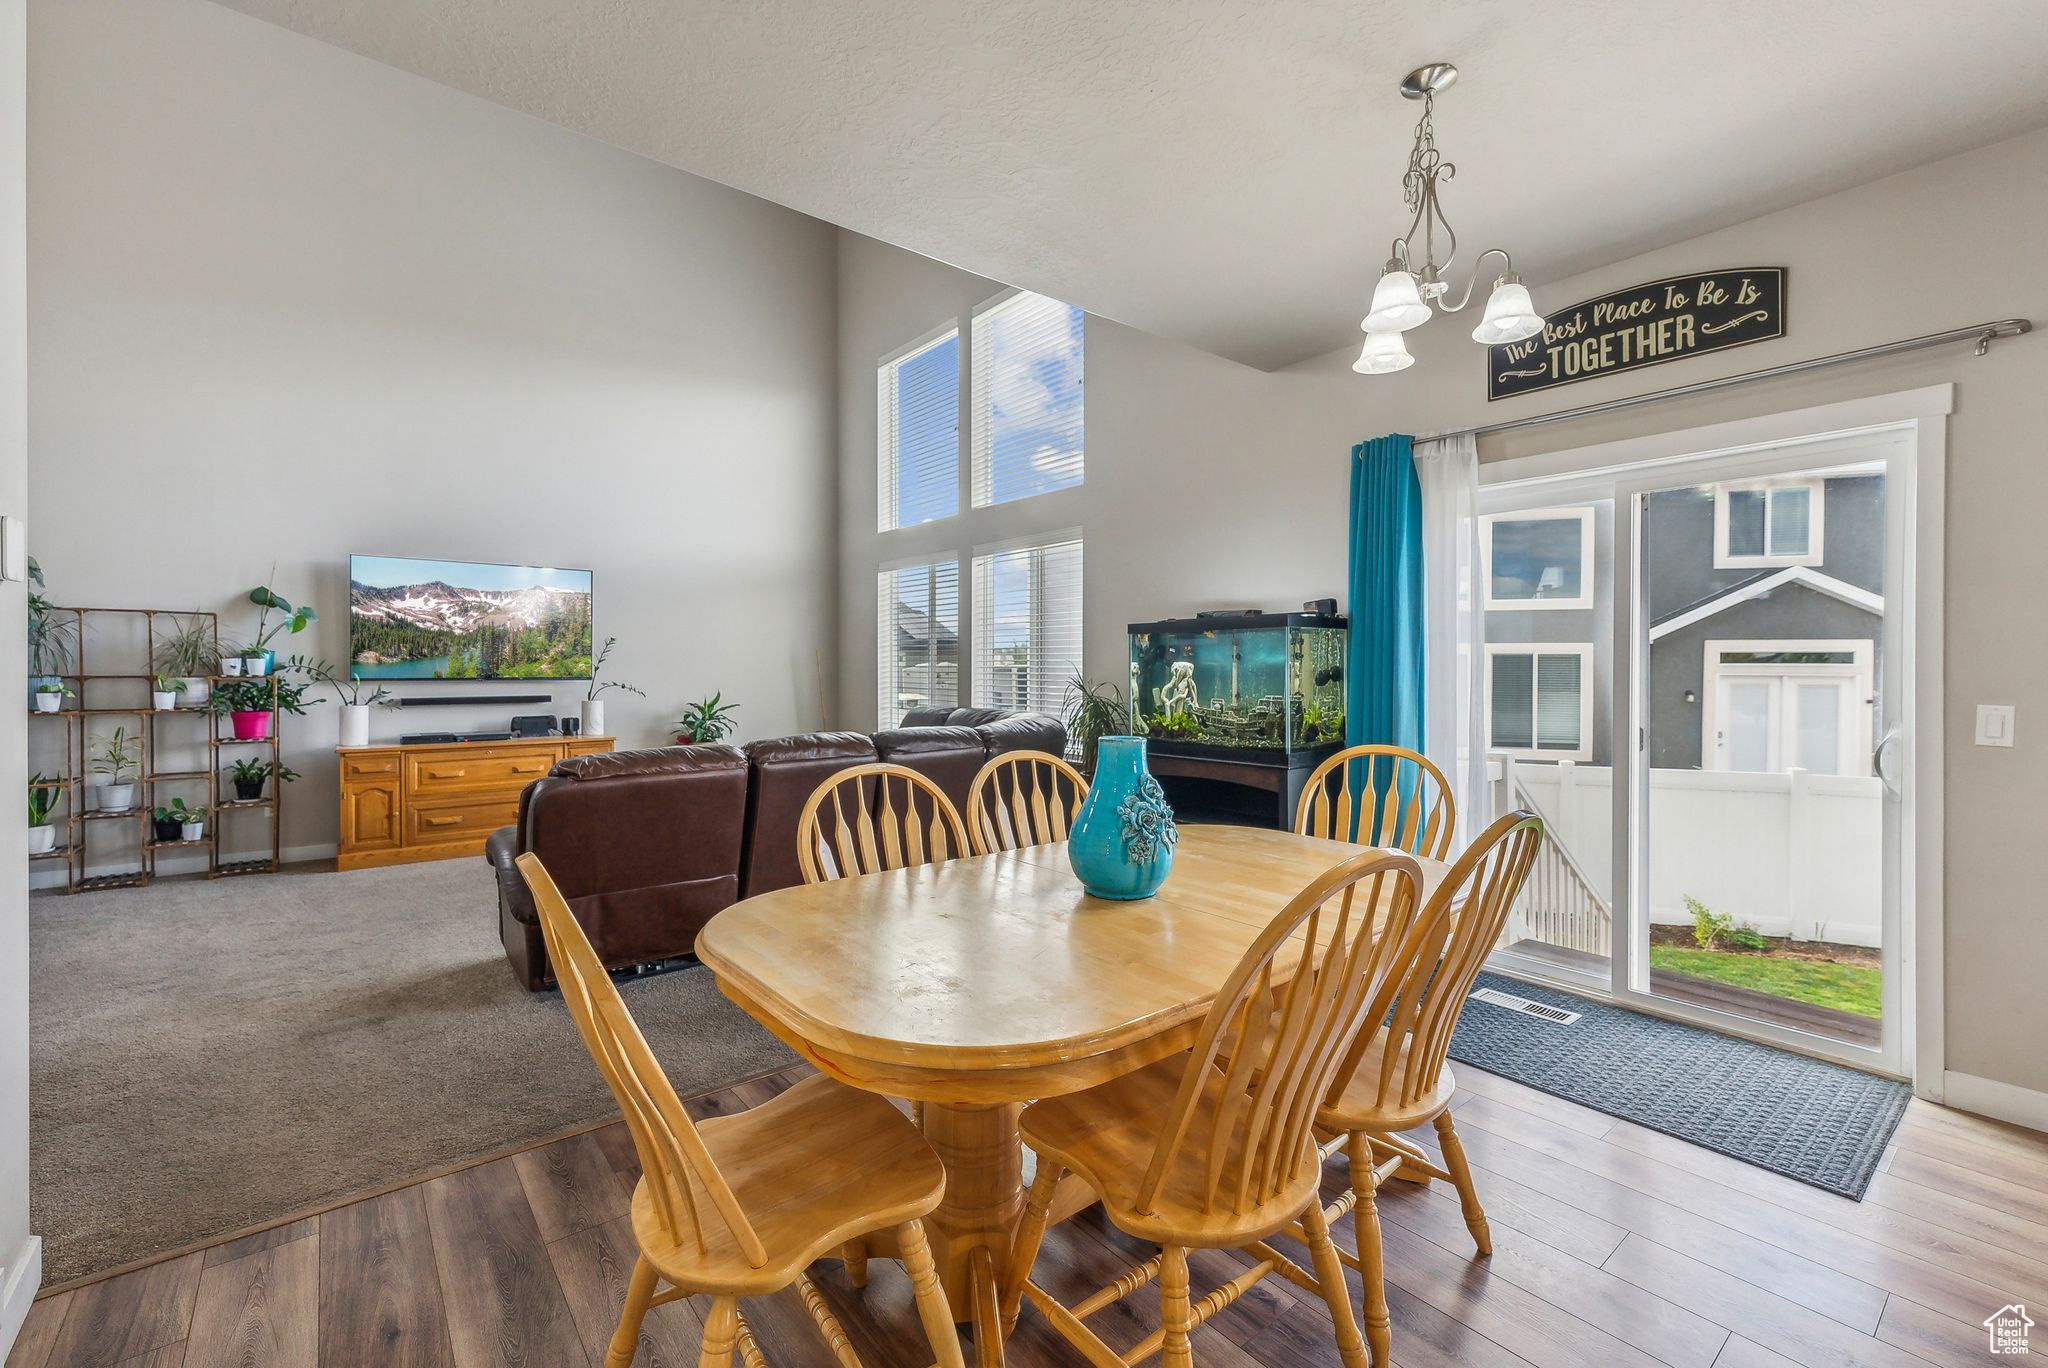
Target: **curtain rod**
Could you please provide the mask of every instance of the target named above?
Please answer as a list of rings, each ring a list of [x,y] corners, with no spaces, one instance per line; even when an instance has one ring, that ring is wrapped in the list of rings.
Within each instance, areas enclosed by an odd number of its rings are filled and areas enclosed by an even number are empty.
[[[1976,355],[1984,356],[1993,340],[2023,335],[2033,330],[2032,321],[2024,318],[2011,318],[1969,326],[1744,373],[1534,416],[1434,434],[1440,436],[1468,433],[1476,438],[1523,428],[1576,419],[1752,382],[1787,376],[1827,367],[1963,341],[1974,341]]]

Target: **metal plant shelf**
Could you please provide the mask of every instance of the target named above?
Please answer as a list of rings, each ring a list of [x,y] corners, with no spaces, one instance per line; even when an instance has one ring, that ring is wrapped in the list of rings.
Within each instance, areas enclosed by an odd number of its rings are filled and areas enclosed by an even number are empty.
[[[179,624],[201,621],[217,656],[220,632],[217,613],[183,610],[50,607],[48,613],[71,615],[75,629],[75,671],[49,675],[76,689],[78,706],[52,712],[30,709],[30,719],[63,718],[62,763],[49,785],[64,791],[62,844],[31,859],[65,861],[68,892],[145,886],[157,876],[157,851],[206,851],[209,878],[278,870],[281,856],[281,794],[252,802],[222,802],[224,753],[228,747],[269,746],[276,763],[281,725],[276,676],[256,676],[269,680],[271,723],[268,737],[248,739],[220,735],[225,719],[207,706],[160,708],[122,705],[134,685],[147,690],[156,677],[151,671],[93,671],[90,658],[88,619],[143,619],[139,642],[146,667],[156,660],[158,647]],[[207,835],[196,841],[153,841],[151,819],[158,802],[158,785],[204,785],[208,811],[251,808],[268,810],[269,858],[222,859],[218,821],[207,821]],[[86,784],[89,718],[133,718],[142,758],[138,776],[142,799],[135,807],[114,811],[83,811],[79,799]],[[87,830],[106,832],[109,820],[136,823],[137,839],[121,860],[139,857],[140,870],[91,874]],[[204,770],[159,767],[159,747],[166,743],[192,750],[203,746],[212,766]],[[208,719],[204,734],[164,735],[194,718]],[[252,676],[208,675],[209,687]],[[132,667],[133,647],[112,663]],[[133,644],[138,636],[132,628],[124,635]]]

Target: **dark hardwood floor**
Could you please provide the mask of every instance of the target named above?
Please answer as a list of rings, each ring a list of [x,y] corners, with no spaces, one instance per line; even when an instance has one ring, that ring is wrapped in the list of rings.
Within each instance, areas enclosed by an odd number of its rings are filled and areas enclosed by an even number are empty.
[[[1381,1198],[1396,1363],[1406,1368],[1619,1365],[1715,1368],[1992,1363],[1981,1320],[2012,1302],[2048,1308],[2048,1137],[1914,1102],[1865,1202],[1856,1204],[1462,1066],[1456,1114],[1492,1221],[1495,1254],[1476,1260],[1452,1192],[1392,1183]],[[631,1145],[616,1124],[38,1300],[5,1368],[441,1368],[599,1368],[634,1256],[626,1203],[635,1168]],[[1197,1334],[1195,1361],[1224,1368],[1334,1368],[1338,1361],[1322,1306],[1285,1282],[1270,1278]],[[870,1368],[931,1363],[900,1268],[877,1260],[868,1290],[855,1293],[836,1264],[820,1265],[816,1280]],[[1148,1251],[1089,1212],[1048,1236],[1038,1278],[1065,1298],[1093,1289]],[[745,1308],[770,1362],[785,1368],[834,1362],[792,1291]],[[652,1312],[636,1366],[695,1364],[700,1320],[689,1302]],[[1131,1346],[1157,1325],[1157,1293],[1144,1291],[1094,1321],[1112,1345]],[[1024,1368],[1080,1362],[1028,1309],[1009,1353]],[[755,1105],[802,1075],[796,1070],[693,1101],[700,1116]],[[1197,1290],[1222,1282],[1245,1262],[1228,1252],[1193,1259]]]

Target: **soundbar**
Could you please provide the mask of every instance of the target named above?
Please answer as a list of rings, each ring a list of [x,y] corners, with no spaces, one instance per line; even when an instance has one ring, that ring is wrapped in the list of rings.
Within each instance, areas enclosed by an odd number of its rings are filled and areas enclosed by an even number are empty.
[[[461,743],[506,741],[515,739],[510,731],[489,731],[468,733],[439,732],[402,734],[399,741],[401,746],[454,744]]]
[[[541,703],[552,704],[552,696],[545,694],[504,694],[451,696],[434,694],[430,695],[400,697],[394,700],[398,707],[493,705]]]

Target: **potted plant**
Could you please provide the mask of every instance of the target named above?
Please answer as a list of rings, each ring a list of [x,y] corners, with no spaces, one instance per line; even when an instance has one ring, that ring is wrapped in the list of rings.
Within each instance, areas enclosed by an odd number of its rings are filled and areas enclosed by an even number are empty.
[[[243,654],[243,673],[261,675],[268,673],[275,654],[269,649],[271,641],[280,633],[298,634],[317,620],[317,614],[311,606],[295,607],[266,586],[259,586],[248,593],[248,599],[262,610],[259,615],[256,633]],[[268,614],[274,608],[283,615],[280,622],[273,626],[268,624]],[[253,670],[248,667],[251,658],[259,659],[260,667]],[[276,568],[274,563],[271,571],[274,578]]]
[[[158,673],[153,676],[151,700],[152,709],[158,711],[170,711],[176,708],[179,694],[178,681],[168,674]]]
[[[209,706],[216,715],[226,715],[230,718],[235,740],[262,740],[269,737],[274,715],[280,711],[303,715],[306,685],[293,683],[281,675],[273,678],[226,678],[212,693]]]
[[[91,771],[106,778],[96,785],[96,807],[103,811],[123,811],[133,807],[136,787],[135,775],[140,749],[139,738],[129,736],[123,727],[116,727],[112,732],[94,739]]]
[[[722,704],[722,693],[715,692],[710,698],[688,704],[675,725],[677,744],[701,744],[718,742],[731,733],[736,725],[732,717],[738,704]]]
[[[249,677],[262,677],[268,674],[270,659],[270,652],[250,645],[241,648],[234,660],[235,668],[231,668],[226,671],[230,675],[237,674]]]
[[[197,842],[205,837],[205,820],[209,810],[203,806],[188,807],[182,798],[175,798],[171,806],[172,815],[179,821],[178,839],[188,842]]]
[[[185,620],[173,633],[158,644],[153,664],[157,671],[172,678],[178,692],[183,695],[183,706],[196,707],[206,703],[210,690],[210,677],[221,670],[222,664],[210,620],[197,616]]]
[[[1081,772],[1092,777],[1095,766],[1098,742],[1102,736],[1122,734],[1128,729],[1128,711],[1121,691],[1114,683],[1090,683],[1077,671],[1067,685],[1064,717],[1071,743],[1079,749]]]
[[[55,849],[56,829],[51,817],[63,793],[63,787],[55,780],[39,772],[28,778],[28,802],[29,854],[47,853]]]
[[[45,678],[34,686],[33,698],[36,710],[45,713],[55,713],[61,710],[63,698],[76,696],[75,692],[59,680],[52,678]]]
[[[181,821],[178,814],[172,807],[160,805],[154,808],[151,815],[154,840],[158,843],[167,843],[179,840]]]
[[[600,681],[601,672],[617,639],[608,637],[593,662],[589,687],[585,698],[581,704],[581,732],[587,736],[605,735],[604,703],[599,696],[606,690],[619,689],[645,698],[645,693],[637,687],[617,681]]]
[[[380,683],[367,686],[352,672],[345,682],[335,675],[331,667],[324,661],[295,656],[285,662],[281,672],[285,674],[302,673],[315,682],[326,684],[335,690],[341,706],[339,744],[344,747],[368,745],[370,708],[391,701],[392,693]]]
[[[300,776],[285,766],[260,758],[248,758],[234,763],[230,771],[230,778],[239,802],[253,802],[262,799],[266,779],[274,776],[280,782],[292,782]]]
[[[80,620],[77,614],[53,605],[43,593],[44,578],[37,561],[31,556],[26,563],[32,588],[27,597],[28,664],[32,690],[51,683],[61,684],[61,679],[73,662],[79,640]],[[44,707],[44,711],[55,711],[55,707]]]

